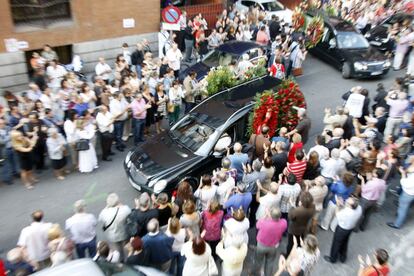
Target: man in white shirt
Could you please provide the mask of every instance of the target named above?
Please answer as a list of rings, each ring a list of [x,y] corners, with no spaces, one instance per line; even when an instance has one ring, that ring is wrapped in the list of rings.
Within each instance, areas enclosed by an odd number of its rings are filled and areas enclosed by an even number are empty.
[[[32,213],[33,222],[28,226],[23,229],[20,234],[17,245],[25,250],[29,260],[37,265],[40,269],[44,268],[48,266],[50,262],[50,252],[48,246],[48,232],[52,225],[51,223],[47,223],[43,222],[43,211],[38,210]]]
[[[324,256],[324,258],[327,262],[334,263],[339,259],[343,264],[346,261],[348,244],[350,236],[359,221],[362,214],[362,209],[359,205],[357,199],[350,197],[346,200],[344,208],[342,206],[342,202],[338,197],[337,202],[337,208],[336,215],[338,223],[337,227],[336,227],[329,256]]]
[[[404,223],[413,201],[414,201],[414,172],[413,158],[411,158],[412,165],[406,171],[400,167],[401,177],[400,183],[402,190],[399,199],[397,217],[394,222],[387,223],[387,225],[391,227],[396,229],[400,229],[403,224]]]
[[[315,138],[315,142],[316,144],[314,147],[310,148],[308,154],[308,159],[310,155],[310,153],[314,151],[318,153],[319,159],[319,161],[329,158],[329,150],[325,145],[325,138],[323,135],[319,135]]]
[[[70,232],[71,240],[75,243],[76,251],[78,258],[86,258],[86,251],[88,251],[89,257],[92,258],[96,255],[96,228],[97,222],[96,218],[93,214],[85,213],[86,204],[84,200],[79,200],[75,202],[74,207],[75,214],[71,217],[67,219],[65,225],[65,229]]]
[[[249,56],[248,54],[244,54],[242,57],[242,61],[240,61],[237,67],[237,75],[243,77],[244,77],[244,75],[248,70],[248,69],[252,67],[253,65],[249,60]]]
[[[101,140],[102,156],[102,160],[105,161],[112,161],[112,159],[108,157],[111,155],[111,148],[113,140],[114,120],[114,119],[113,115],[109,112],[107,107],[103,105],[99,107],[99,111],[96,117],[96,121],[100,134]]]
[[[102,223],[104,233],[107,239],[115,248],[121,254],[120,259],[124,261],[124,246],[128,238],[125,225],[126,223],[126,219],[131,212],[131,209],[126,205],[120,203],[118,195],[114,193],[108,195],[106,202],[107,204],[105,208],[100,212],[98,220]]]
[[[96,75],[102,77],[102,78],[108,85],[109,79],[109,74],[112,73],[112,70],[110,66],[106,63],[104,58],[102,57],[99,58],[99,62],[95,67],[95,71]]]
[[[53,60],[49,62],[49,65],[46,70],[47,77],[48,75],[49,82],[48,86],[54,90],[57,93],[61,86],[61,82],[63,78],[67,73],[66,69],[61,65],[57,64],[57,60]]]
[[[166,52],[166,59],[167,57],[169,67],[170,67],[174,72],[175,77],[178,78],[179,71],[180,69],[181,61],[183,57],[181,52],[176,43],[174,43],[170,49]]]
[[[327,183],[332,183],[334,179],[340,176],[343,171],[345,171],[345,161],[339,158],[340,154],[340,150],[335,148],[331,152],[331,158],[327,158],[320,161],[321,168],[321,174],[327,181]]]
[[[357,87],[353,87],[351,90],[352,93],[351,93],[346,101],[345,108],[348,109],[350,115],[354,118],[359,118],[362,116],[362,112],[365,99],[365,95],[364,97],[361,93],[362,87],[358,86]]]
[[[116,148],[120,151],[123,152],[126,147],[122,139],[124,128],[124,124],[128,117],[128,113],[129,105],[125,99],[122,93],[116,92],[110,102],[109,106],[111,114],[114,116],[114,136],[116,144]]]
[[[235,187],[235,182],[234,178],[229,176],[223,171],[219,171],[215,176],[216,180],[218,184],[217,192],[219,204],[223,206],[228,196]]]

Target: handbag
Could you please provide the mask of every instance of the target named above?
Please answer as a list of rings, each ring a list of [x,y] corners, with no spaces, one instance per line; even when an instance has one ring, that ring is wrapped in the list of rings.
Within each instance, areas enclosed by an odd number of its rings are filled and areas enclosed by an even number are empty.
[[[295,77],[303,75],[303,71],[302,67],[298,68],[293,68],[292,73],[294,77],[295,75]]]
[[[80,139],[80,140],[76,142],[75,147],[76,151],[84,151],[89,150],[89,140],[87,139]]]
[[[212,275],[216,275],[220,274],[218,272],[217,266],[212,255],[210,255],[208,263],[208,274],[209,276]]]
[[[167,109],[168,113],[173,113],[175,110],[175,105],[171,103],[168,103],[167,105]]]

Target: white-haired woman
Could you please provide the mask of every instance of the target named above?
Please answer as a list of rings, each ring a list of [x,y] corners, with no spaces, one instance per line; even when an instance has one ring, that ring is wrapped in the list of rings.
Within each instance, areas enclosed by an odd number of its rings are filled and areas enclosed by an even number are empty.
[[[46,141],[47,148],[49,157],[51,160],[52,166],[54,170],[55,177],[59,180],[64,180],[64,168],[66,165],[66,159],[65,155],[66,149],[66,141],[62,134],[60,134],[56,128],[48,128],[48,137]]]

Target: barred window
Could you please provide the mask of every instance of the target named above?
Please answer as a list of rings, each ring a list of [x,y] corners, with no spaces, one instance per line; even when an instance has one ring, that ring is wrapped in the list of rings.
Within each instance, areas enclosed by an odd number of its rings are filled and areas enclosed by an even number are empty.
[[[44,28],[47,28],[54,24],[64,21],[67,21],[71,19],[70,0],[11,0],[11,8],[12,16],[15,26],[28,25]]]

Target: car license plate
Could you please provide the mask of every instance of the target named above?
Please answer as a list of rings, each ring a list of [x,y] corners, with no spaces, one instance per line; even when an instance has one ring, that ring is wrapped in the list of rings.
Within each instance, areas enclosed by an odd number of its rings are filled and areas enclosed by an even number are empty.
[[[377,72],[373,72],[372,71],[371,76],[375,76],[380,75],[384,72],[381,71],[375,71]]]

